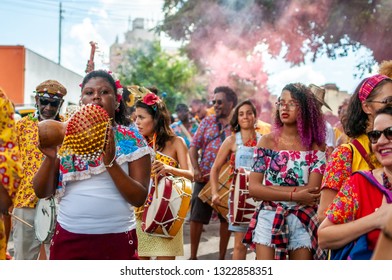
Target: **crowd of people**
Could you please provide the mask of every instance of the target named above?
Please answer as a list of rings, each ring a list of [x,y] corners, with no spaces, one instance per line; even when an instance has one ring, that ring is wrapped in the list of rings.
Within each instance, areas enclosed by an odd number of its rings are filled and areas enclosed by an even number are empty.
[[[292,82],[282,88],[269,123],[260,122],[254,100],[241,100],[241,94],[226,85],[216,87],[211,96],[211,106],[198,99],[176,105],[174,112],[170,112],[157,87],[123,86],[109,70],[94,70],[86,74],[81,84],[79,108],[67,117],[60,113],[67,90],[60,82],[53,80],[42,81],[35,89],[36,113],[16,120],[12,102],[0,88],[0,259],[32,260],[39,259],[61,260],[70,259],[109,260],[172,260],[184,255],[184,223],[190,223],[190,260],[197,260],[201,238],[206,225],[216,216],[220,223],[218,251],[220,260],[227,259],[227,250],[232,231],[234,236],[233,260],[246,260],[248,252],[254,252],[257,260],[391,259],[392,222],[392,82],[384,63],[380,73],[363,79],[349,100],[345,100],[339,109],[339,123],[330,125],[324,118],[322,106],[330,107],[324,102],[325,88]],[[51,227],[45,240],[37,239],[38,226],[37,216],[44,213],[39,202],[50,202]],[[14,244],[13,257],[6,248],[11,234]],[[237,214],[250,216],[240,221],[235,218]],[[207,201],[201,198],[207,190],[209,194]]]

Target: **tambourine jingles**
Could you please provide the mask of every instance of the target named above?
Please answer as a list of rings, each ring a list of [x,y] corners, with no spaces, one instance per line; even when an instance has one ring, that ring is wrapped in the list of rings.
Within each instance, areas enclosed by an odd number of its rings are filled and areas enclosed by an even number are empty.
[[[98,105],[88,104],[80,107],[80,110],[75,113],[65,123],[49,120],[41,121],[38,125],[40,147],[61,146],[58,152],[58,157],[64,157],[70,155],[75,155],[84,160],[94,160],[102,154],[106,140],[107,130],[110,122],[110,118],[106,111]]]

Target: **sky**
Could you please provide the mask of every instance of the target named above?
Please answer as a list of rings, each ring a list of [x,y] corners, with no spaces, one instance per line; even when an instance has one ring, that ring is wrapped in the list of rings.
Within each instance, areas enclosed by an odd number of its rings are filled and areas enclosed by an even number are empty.
[[[97,42],[98,49],[95,55],[95,68],[107,68],[108,62],[109,47],[118,38],[121,44],[124,40],[124,33],[132,28],[130,22],[134,19],[140,17],[147,19],[146,25],[151,28],[164,18],[161,9],[163,0],[62,0],[61,41],[61,47],[60,64],[65,67],[81,75],[85,75],[86,64],[90,54],[90,41]],[[60,0],[0,0],[0,45],[21,45],[57,63],[59,62],[60,20]],[[357,53],[350,53],[348,57],[333,60],[323,57],[313,63],[308,60],[304,65],[293,67],[284,62],[282,58],[272,59],[265,54],[264,59],[264,65],[269,74],[268,87],[272,94],[279,94],[284,85],[291,82],[313,83],[321,85],[327,83],[335,83],[341,91],[352,93],[361,79],[354,77],[355,66],[360,56],[365,55],[367,50],[362,50]],[[164,47],[172,47],[179,46],[180,42],[173,42],[166,38],[162,38]]]

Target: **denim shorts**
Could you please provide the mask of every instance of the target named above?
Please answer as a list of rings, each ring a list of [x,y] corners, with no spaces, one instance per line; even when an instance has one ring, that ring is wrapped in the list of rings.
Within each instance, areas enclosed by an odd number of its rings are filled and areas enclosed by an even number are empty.
[[[289,214],[286,218],[286,222],[288,226],[289,230],[289,241],[287,249],[291,251],[302,248],[312,249],[310,236],[308,232],[297,217],[293,214]],[[275,211],[260,210],[258,217],[257,224],[255,229],[253,233],[253,237],[252,239],[254,243],[268,246],[269,247],[274,247],[274,244],[271,243],[271,234],[272,226],[275,215]]]
[[[241,232],[246,233],[248,228],[248,225],[234,225],[230,223],[229,224],[229,231],[236,232]]]

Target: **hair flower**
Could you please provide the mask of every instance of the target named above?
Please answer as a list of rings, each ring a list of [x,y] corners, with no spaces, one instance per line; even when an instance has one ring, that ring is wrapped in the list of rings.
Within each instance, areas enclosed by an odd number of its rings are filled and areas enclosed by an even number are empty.
[[[150,93],[146,94],[143,98],[143,100],[141,101],[147,105],[151,106],[156,104],[156,103],[160,101],[160,98],[156,95],[153,93]]]
[[[122,88],[123,88],[123,87],[120,82],[120,80],[115,80],[115,84],[117,89]]]

